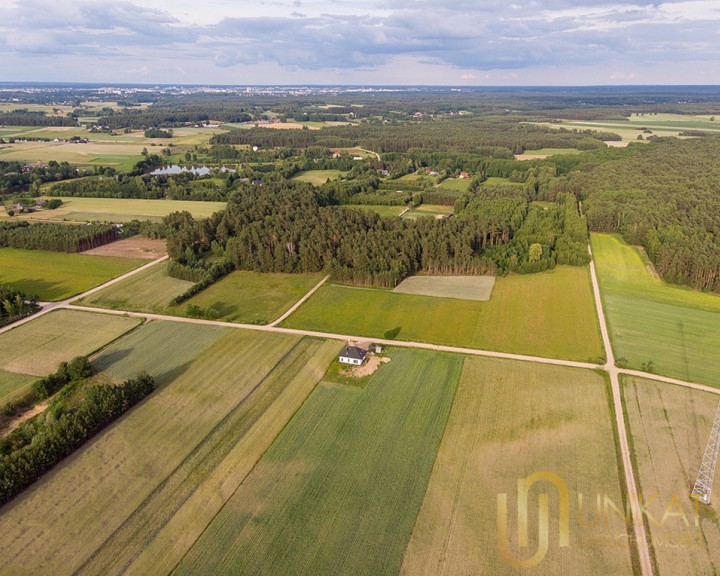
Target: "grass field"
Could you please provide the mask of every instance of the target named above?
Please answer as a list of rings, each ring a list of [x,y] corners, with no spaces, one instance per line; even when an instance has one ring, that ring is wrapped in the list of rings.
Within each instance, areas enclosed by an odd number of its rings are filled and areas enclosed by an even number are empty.
[[[460,192],[467,192],[470,186],[471,180],[470,178],[448,178],[444,180],[439,184],[439,188],[447,189]]]
[[[314,185],[320,185],[325,183],[328,179],[335,180],[346,173],[339,170],[310,170],[299,173],[291,179],[310,183]]]
[[[159,221],[165,216],[172,212],[179,211],[188,211],[196,218],[206,218],[218,211],[222,210],[226,207],[226,202],[215,202],[167,200],[96,198],[62,197],[62,206],[54,210],[42,210],[37,212],[18,215],[11,218],[15,219],[49,221],[61,221],[76,222],[99,221],[127,222],[133,219]],[[10,218],[4,210],[0,210],[0,220]]]
[[[396,331],[399,340],[420,341],[508,352],[585,361],[598,359],[603,354],[587,267],[558,267],[552,271],[535,274],[498,277],[489,302],[475,302],[395,293],[389,290],[369,289],[325,284],[282,324],[289,327],[382,338],[386,331]]]
[[[422,351],[393,350],[391,363],[381,366],[365,389],[336,385],[323,385],[317,388],[174,572],[178,576],[186,574],[340,574],[364,575],[397,574],[422,499],[449,412],[463,361],[462,357]]]
[[[464,300],[489,301],[496,280],[494,276],[413,276],[405,279],[393,290],[397,293],[413,294],[438,297],[453,298]]]
[[[145,260],[115,257],[74,254],[5,248],[0,248],[0,284],[6,284],[27,294],[37,296],[40,301],[59,301],[85,291],[147,263]]]
[[[171,309],[171,313],[183,313],[190,304],[212,310],[218,319],[233,322],[255,324],[267,324],[278,318],[322,279],[323,274],[275,274],[246,271],[235,271],[209,287],[179,306]]]
[[[646,508],[652,519],[646,517],[657,575],[668,576],[680,573],[695,576],[718,573],[718,560],[720,556],[720,528],[715,510],[700,503],[696,513],[695,502],[687,497],[692,490],[710,432],[718,401],[718,395],[632,377],[624,377],[622,388],[630,431],[629,435],[634,454],[638,491],[645,495],[646,502],[656,495]],[[717,506],[718,496],[716,492],[712,498],[712,507]],[[668,510],[674,514],[661,521]],[[686,526],[683,516],[689,521]]]
[[[19,374],[5,371],[0,368],[0,408],[9,402],[14,402],[25,394],[30,391],[31,384],[36,378],[33,376],[25,374]]]
[[[467,358],[451,413],[432,473],[427,491],[405,554],[401,574],[430,576],[480,574],[632,574],[630,554],[626,539],[620,545],[601,550],[582,545],[585,537],[596,530],[582,526],[578,520],[578,493],[591,500],[591,509],[582,512],[586,523],[594,519],[596,494],[603,494],[622,507],[621,486],[605,381],[601,375],[591,371],[486,358]],[[529,548],[521,551],[516,544],[517,526],[517,480],[542,471],[554,473],[566,483],[570,494],[570,547],[558,547],[558,524],[557,491],[548,483],[534,489],[550,493],[549,550],[544,560],[535,568],[519,571],[506,564],[497,549],[498,494],[507,494],[508,548],[515,558],[528,558],[537,548],[537,499],[531,496],[528,506]],[[602,529],[625,533],[625,524],[618,518],[609,518],[609,526]]]
[[[554,155],[567,154],[576,154],[581,151],[571,148],[541,148],[543,149],[530,150],[526,150],[521,154],[516,156],[516,158],[523,159],[523,157],[531,157],[535,158],[540,157],[546,157]]]
[[[148,398],[2,510],[0,529],[6,535],[0,566],[1,573],[105,574],[132,573],[168,574],[245,477],[310,392],[341,344],[291,336],[233,330],[202,337],[193,354],[165,347],[154,356],[176,355],[174,376]],[[110,372],[120,363],[141,367],[152,355],[133,356],[138,350],[136,341],[128,355],[107,367]],[[177,329],[169,324],[151,338],[159,345]],[[190,346],[195,338],[187,333],[185,339]],[[31,544],[34,554],[26,554]]]
[[[155,313],[164,313],[173,298],[185,292],[194,283],[173,278],[167,275],[167,263],[160,263],[78,301],[74,304],[96,307]]]
[[[37,376],[45,376],[55,371],[61,361],[68,361],[76,356],[89,354],[138,325],[140,320],[133,318],[67,310],[58,310],[39,317],[0,335],[0,348],[2,355],[0,362],[0,370]]]
[[[717,354],[717,344],[720,337],[720,297],[664,283],[650,274],[642,257],[637,249],[626,245],[615,235],[593,234],[591,239],[605,311],[616,359],[625,359],[628,367],[640,369],[643,363],[652,361],[656,373],[717,386],[720,381],[720,361]]]
[[[420,217],[429,217],[444,216],[454,211],[452,206],[433,205],[427,204],[421,204],[421,205],[408,211],[403,216],[403,218],[410,219],[416,219]]]

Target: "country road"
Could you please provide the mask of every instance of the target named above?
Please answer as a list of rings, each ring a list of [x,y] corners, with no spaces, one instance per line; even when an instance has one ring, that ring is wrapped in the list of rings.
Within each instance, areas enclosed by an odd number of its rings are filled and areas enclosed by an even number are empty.
[[[164,256],[81,294],[59,302],[42,304],[42,308],[38,313],[0,329],[0,334],[32,320],[37,317],[57,309],[66,309],[135,317],[151,320],[158,320],[218,326],[226,328],[280,333],[348,341],[371,340],[376,343],[389,346],[423,349],[477,356],[489,357],[586,369],[606,371],[610,377],[618,440],[624,469],[626,489],[631,505],[636,550],[642,576],[653,576],[653,569],[648,546],[641,544],[647,542],[645,527],[638,505],[638,493],[626,428],[619,379],[620,374],[634,376],[720,395],[720,389],[700,384],[635,370],[618,368],[615,363],[606,317],[604,313],[594,260],[590,261],[591,280],[603,343],[607,359],[604,365],[550,358],[420,342],[383,339],[361,335],[330,333],[282,327],[278,325],[287,318],[326,282],[329,276],[325,277],[281,316],[268,325],[252,325],[148,313],[108,309],[75,305],[74,302],[160,263],[169,257]],[[591,247],[587,247],[592,257]]]

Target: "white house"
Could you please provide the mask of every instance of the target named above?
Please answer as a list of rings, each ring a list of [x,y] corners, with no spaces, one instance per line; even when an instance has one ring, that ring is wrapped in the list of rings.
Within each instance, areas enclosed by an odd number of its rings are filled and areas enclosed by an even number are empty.
[[[345,346],[339,354],[339,362],[352,365],[361,365],[367,356],[367,350],[353,346]]]

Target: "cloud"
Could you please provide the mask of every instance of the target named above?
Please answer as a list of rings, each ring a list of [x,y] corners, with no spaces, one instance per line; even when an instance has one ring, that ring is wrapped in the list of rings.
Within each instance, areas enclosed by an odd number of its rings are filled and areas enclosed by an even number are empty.
[[[74,55],[91,60],[100,56],[122,63],[118,68],[141,70],[148,53],[177,70],[180,59],[186,72],[206,67],[221,69],[263,66],[297,71],[362,72],[382,69],[402,58],[458,71],[454,76],[468,82],[484,78],[483,71],[611,66],[616,70],[640,69],[644,66],[686,62],[705,63],[704,70],[719,58],[720,5],[713,0],[670,0],[665,2],[581,0],[459,0],[442,4],[434,0],[334,0],[269,0],[248,6],[222,0],[209,0],[208,5],[180,0],[145,0],[141,5],[133,1],[107,2],[96,0],[17,0],[0,6],[0,45],[5,61],[21,68],[22,59],[48,54],[60,61],[63,55]],[[198,10],[213,10],[199,21]]]

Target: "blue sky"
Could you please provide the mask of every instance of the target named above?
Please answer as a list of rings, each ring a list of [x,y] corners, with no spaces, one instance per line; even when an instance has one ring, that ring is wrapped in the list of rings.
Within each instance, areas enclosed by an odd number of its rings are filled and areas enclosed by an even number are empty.
[[[95,0],[2,0],[0,7],[0,81],[53,81],[205,84],[335,84],[522,85],[683,84],[720,84],[720,3],[715,0],[670,1],[666,2],[583,0],[432,0],[268,0],[264,1],[194,0],[132,0],[115,2]]]

